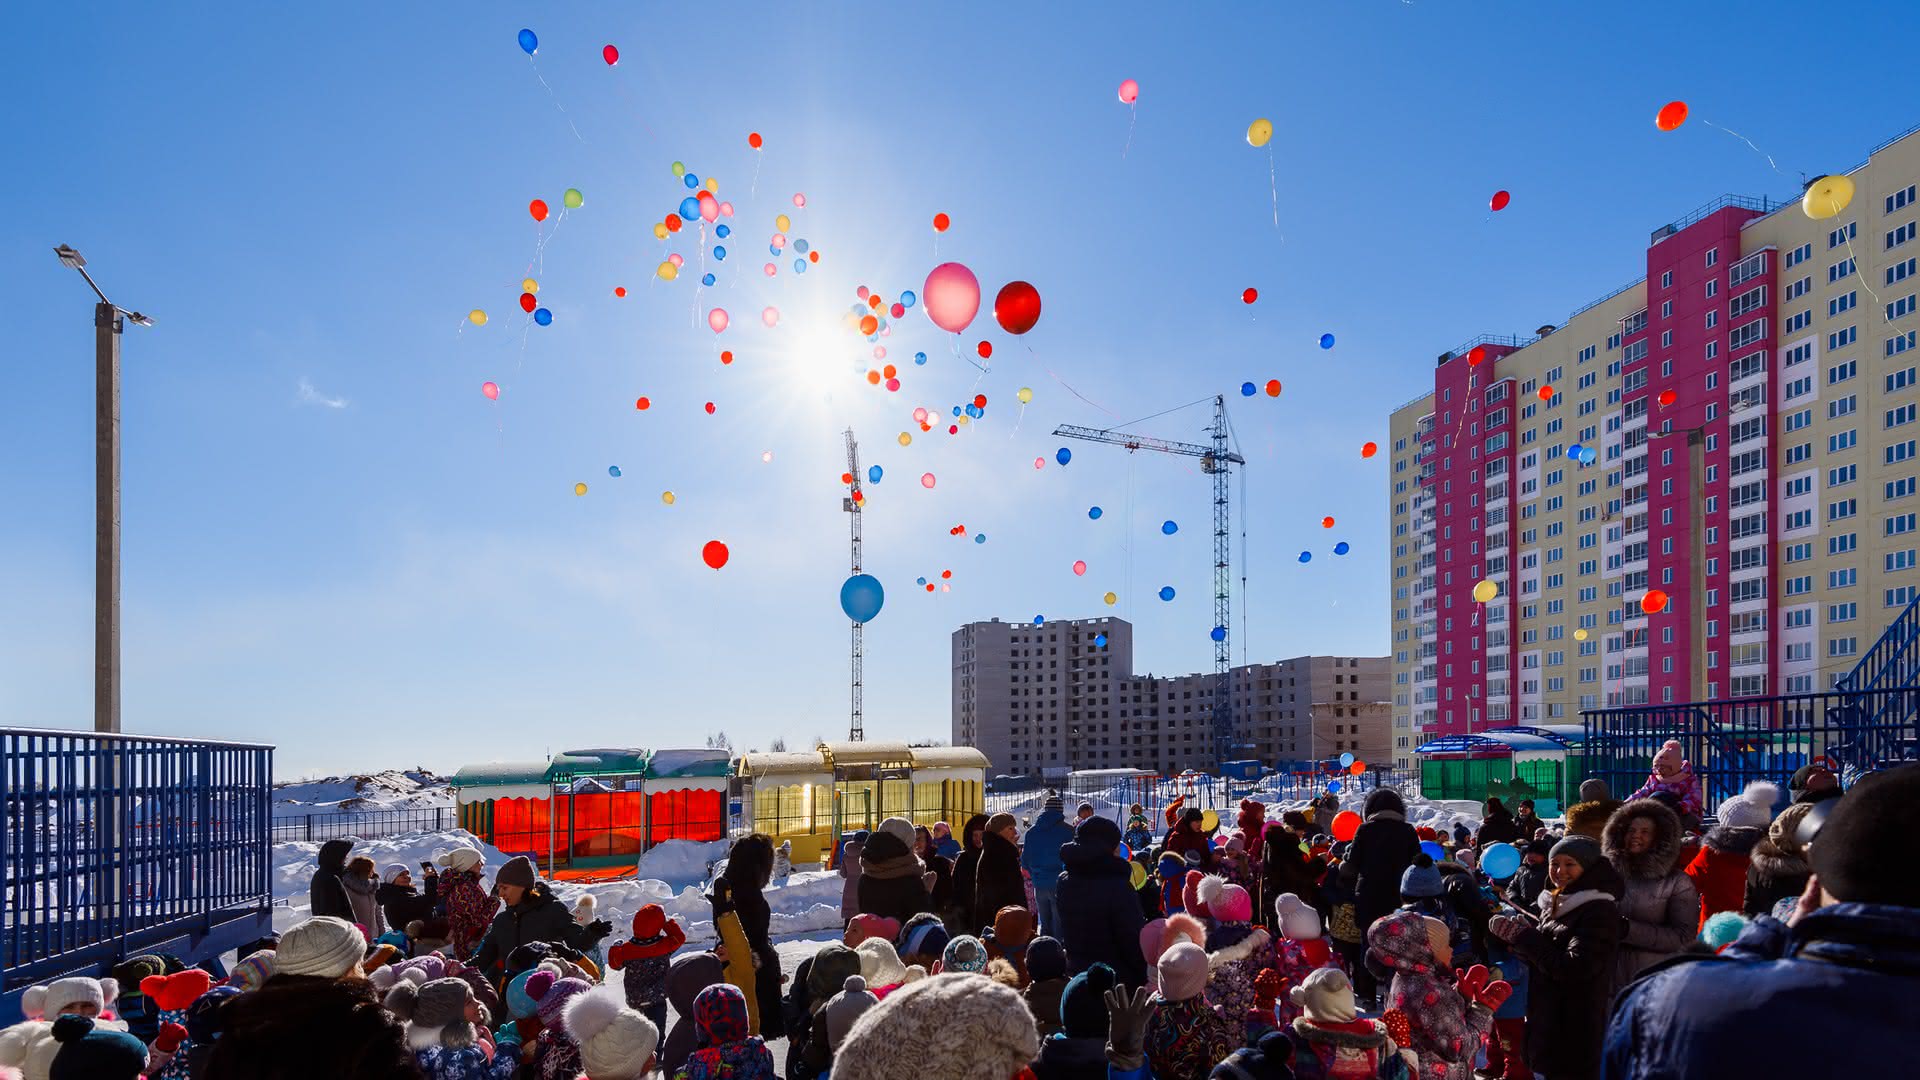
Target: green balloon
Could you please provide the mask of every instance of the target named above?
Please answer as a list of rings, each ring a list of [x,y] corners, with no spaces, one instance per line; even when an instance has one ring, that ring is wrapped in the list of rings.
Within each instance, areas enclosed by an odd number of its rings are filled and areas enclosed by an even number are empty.
[[[672,175],[678,178],[683,177],[686,172],[686,168],[682,162],[676,161],[671,164]]]
[[[582,206],[584,201],[582,193],[578,189],[570,188],[563,193],[563,205],[568,208],[578,208]]]

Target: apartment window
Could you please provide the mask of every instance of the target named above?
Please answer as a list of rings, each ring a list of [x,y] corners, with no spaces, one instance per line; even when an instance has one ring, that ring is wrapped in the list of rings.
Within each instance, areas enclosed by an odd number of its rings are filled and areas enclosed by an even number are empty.
[[[1673,307],[1671,300],[1662,301],[1661,310],[1661,317],[1664,319],[1671,318]]]
[[[1884,356],[1894,356],[1915,348],[1917,335],[1915,331],[1909,331],[1904,334],[1897,334],[1886,340]]]
[[[1806,309],[1791,315],[1783,322],[1783,334],[1793,334],[1810,326],[1813,317],[1811,309]]]
[[[1857,305],[1857,291],[1851,291],[1828,300],[1829,318],[1835,317],[1840,314],[1852,309]]]
[[[1768,290],[1764,284],[1736,296],[1729,302],[1729,319],[1736,319],[1750,312],[1763,308],[1766,304]],[[1710,287],[1715,283],[1709,282]]]
[[[1908,315],[1916,310],[1916,300],[1920,300],[1916,295],[1911,294],[1907,297],[1898,299],[1886,305],[1885,311],[1887,321],[1893,321]]]
[[[1910,366],[1909,368],[1888,373],[1885,377],[1885,393],[1893,393],[1916,384],[1916,368]]]
[[[1805,361],[1812,359],[1814,350],[1813,344],[1809,342],[1789,349],[1785,354],[1783,366],[1789,368]]]
[[[1790,268],[1812,258],[1813,250],[1811,243],[1809,243],[1788,251],[1784,257],[1784,266]]]
[[[1897,262],[1888,267],[1885,272],[1885,284],[1892,285],[1913,276],[1920,268],[1920,257],[1911,257],[1905,260]]]
[[[1731,331],[1728,338],[1728,346],[1730,350],[1738,350],[1759,341],[1767,335],[1768,327],[1768,319],[1762,318],[1745,324]]]
[[[1857,433],[1855,429],[1848,430],[1830,435],[1828,439],[1828,453],[1836,453],[1850,448],[1857,444]]]
[[[1827,503],[1827,521],[1832,522],[1853,517],[1857,511],[1857,499],[1846,499]]]
[[[1885,248],[1890,249],[1902,245],[1915,237],[1916,222],[1910,221],[1885,234]]]
[[[1889,465],[1915,458],[1916,440],[1909,439],[1903,442],[1898,442],[1887,445],[1884,449],[1884,463]]]
[[[1914,495],[1916,488],[1916,477],[1910,476],[1885,483],[1884,500],[1890,501]]]
[[[1705,266],[1710,268],[1718,264],[1718,248],[1716,247],[1708,250],[1705,255]]]
[[[1852,258],[1848,258],[1830,265],[1828,273],[1828,283],[1831,284],[1841,280],[1853,274],[1856,269],[1856,261]]]
[[[1850,222],[1837,229],[1830,231],[1828,238],[1828,246],[1830,250],[1848,242],[1857,235],[1856,223]]]
[[[1849,361],[1830,367],[1827,371],[1827,385],[1833,385],[1854,378],[1857,374],[1857,361]]]
[[[1916,201],[1916,185],[1910,185],[1904,189],[1886,197],[1884,205],[1884,213],[1891,213]]]
[[[1833,556],[1843,554],[1855,550],[1857,546],[1855,533],[1846,533],[1828,537],[1828,555]]]
[[[1916,517],[1914,513],[1889,515],[1885,520],[1884,535],[1889,536],[1906,534],[1915,531]]]
[[[1828,418],[1832,419],[1851,414],[1855,411],[1857,400],[1857,395],[1848,395],[1847,397],[1833,400],[1828,403]]]
[[[1672,270],[1662,272],[1661,283],[1661,288],[1668,289],[1672,287],[1673,281]]]
[[[1746,281],[1759,276],[1764,272],[1766,265],[1766,252],[1763,251],[1748,257],[1733,265],[1728,272],[1728,287],[1737,287]],[[1710,299],[1714,294],[1713,287],[1717,282],[1709,281],[1709,290],[1707,294]]]
[[[1829,334],[1827,338],[1827,348],[1830,353],[1853,344],[1857,339],[1857,329],[1854,325]]]
[[[1811,293],[1813,289],[1813,279],[1810,275],[1801,277],[1788,285],[1783,295],[1783,301],[1791,301]]]
[[[1916,549],[1907,549],[1888,553],[1884,557],[1884,570],[1889,573],[1913,568],[1915,564]]]
[[[1850,587],[1857,583],[1857,571],[1854,567],[1828,571],[1827,589],[1831,590]]]

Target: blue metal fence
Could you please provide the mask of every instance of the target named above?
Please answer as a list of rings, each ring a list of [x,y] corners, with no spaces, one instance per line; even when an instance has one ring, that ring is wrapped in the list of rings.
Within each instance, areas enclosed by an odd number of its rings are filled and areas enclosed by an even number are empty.
[[[1826,764],[1846,781],[1865,772],[1920,759],[1920,687],[1906,687],[1594,710],[1583,713],[1585,775],[1605,778],[1616,795],[1633,792],[1646,780],[1652,755],[1668,739],[1678,740],[1701,781],[1705,806],[1709,811],[1756,779],[1770,780],[1785,789],[1793,773],[1808,762]]]
[[[448,831],[457,825],[456,807],[431,807],[414,809],[298,815],[273,818],[270,837],[274,843],[330,840],[340,838],[370,840],[416,831]]]
[[[0,728],[0,804],[6,809],[0,842],[0,994],[9,1007],[26,986],[68,973],[99,971],[127,956],[160,949],[186,957],[209,956],[266,933],[270,926],[271,869],[269,836],[272,750],[269,746],[67,731]]]

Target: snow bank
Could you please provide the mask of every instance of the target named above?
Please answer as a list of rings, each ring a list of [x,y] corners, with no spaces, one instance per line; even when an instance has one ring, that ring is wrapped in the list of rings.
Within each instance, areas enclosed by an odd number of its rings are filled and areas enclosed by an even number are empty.
[[[455,805],[447,780],[427,771],[386,770],[381,772],[276,784],[273,790],[273,817],[278,818],[300,817],[311,814],[366,813],[394,810],[443,808]]]
[[[710,842],[666,840],[641,854],[638,872],[642,879],[652,878],[680,887],[692,884],[700,884],[710,879],[713,866],[725,860],[732,842],[723,839]]]

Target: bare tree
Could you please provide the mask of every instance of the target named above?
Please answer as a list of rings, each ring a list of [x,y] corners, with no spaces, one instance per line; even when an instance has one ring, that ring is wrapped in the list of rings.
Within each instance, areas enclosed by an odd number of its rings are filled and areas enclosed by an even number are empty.
[[[786,752],[788,748],[785,738],[777,735],[769,744],[768,748],[770,752]]]
[[[724,731],[718,731],[707,735],[706,740],[706,748],[732,750],[731,740]]]

